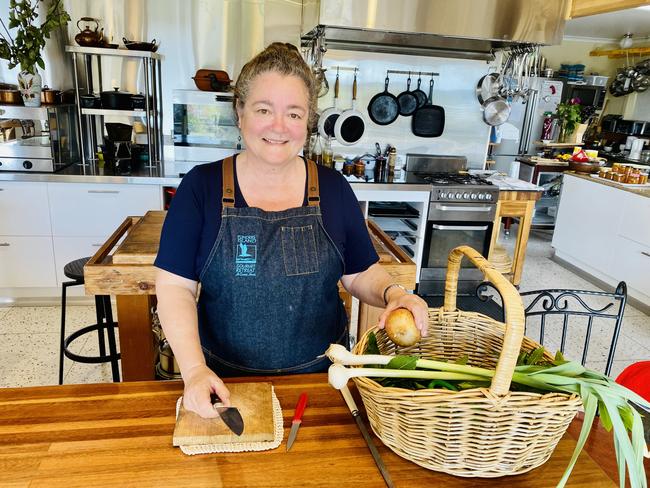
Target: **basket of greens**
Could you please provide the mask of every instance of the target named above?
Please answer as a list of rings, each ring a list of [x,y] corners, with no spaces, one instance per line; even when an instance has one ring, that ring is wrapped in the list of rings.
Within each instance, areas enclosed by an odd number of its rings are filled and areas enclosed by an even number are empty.
[[[477,252],[470,247],[462,246],[450,252],[443,308],[430,309],[428,335],[411,347],[399,347],[390,340],[384,330],[370,329],[350,353],[341,346],[332,345],[326,353],[333,362],[329,372],[329,383],[340,390],[352,377],[361,395],[373,430],[383,443],[399,455],[426,468],[464,477],[495,477],[524,473],[537,467],[547,461],[579,409],[584,406],[584,423],[573,457],[558,486],[564,485],[585,442],[596,413],[605,427],[613,429],[617,458],[622,475],[626,468],[633,488],[647,486],[642,460],[646,450],[641,416],[631,403],[650,410],[650,403],[603,375],[590,371],[577,363],[565,360],[560,353],[553,357],[535,342],[524,336],[524,315],[522,301],[516,289]],[[457,278],[463,256],[468,257],[498,289],[504,300],[506,323],[502,323],[478,313],[456,310]]]

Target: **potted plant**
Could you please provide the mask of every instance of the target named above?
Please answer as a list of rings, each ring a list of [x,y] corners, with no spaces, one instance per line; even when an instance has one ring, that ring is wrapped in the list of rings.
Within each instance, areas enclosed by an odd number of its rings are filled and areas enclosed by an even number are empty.
[[[574,98],[565,103],[559,103],[557,106],[556,114],[561,126],[559,140],[559,142],[579,142],[578,137],[581,141],[583,132],[586,128],[586,124],[581,124],[582,120],[582,107],[579,99]],[[576,130],[580,125],[584,125],[584,129],[581,132]]]
[[[21,71],[18,76],[18,83],[25,106],[40,106],[40,97],[42,80],[37,68],[45,69],[42,51],[53,30],[66,25],[70,17],[61,4],[61,0],[56,0],[48,9],[45,21],[38,26],[39,12],[39,3],[45,0],[10,0],[9,21],[8,26],[0,19],[4,32],[0,32],[0,58],[8,60],[10,69],[19,66]],[[9,30],[15,29],[13,37]]]

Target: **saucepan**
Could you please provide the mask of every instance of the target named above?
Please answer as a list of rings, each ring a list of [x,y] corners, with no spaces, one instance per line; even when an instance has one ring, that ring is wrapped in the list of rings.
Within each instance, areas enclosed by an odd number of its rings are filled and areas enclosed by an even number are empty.
[[[52,104],[59,103],[60,99],[59,99],[61,91],[52,89],[46,85],[42,88],[41,95],[41,104]]]
[[[0,89],[0,104],[21,104],[23,103],[21,95],[19,89]]]
[[[160,44],[156,44],[156,39],[154,39],[150,42],[136,41],[129,40],[123,37],[123,42],[126,48],[130,50],[147,51],[156,52]]]

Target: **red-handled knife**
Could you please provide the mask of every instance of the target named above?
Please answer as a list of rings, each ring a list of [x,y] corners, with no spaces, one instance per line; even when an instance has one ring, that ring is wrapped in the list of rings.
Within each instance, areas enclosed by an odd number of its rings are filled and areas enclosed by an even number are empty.
[[[294,417],[293,417],[291,430],[288,439],[287,446],[286,450],[289,451],[296,438],[298,430],[300,426],[302,420],[302,416],[306,406],[307,402],[307,394],[303,392],[300,396],[298,402],[296,406]]]

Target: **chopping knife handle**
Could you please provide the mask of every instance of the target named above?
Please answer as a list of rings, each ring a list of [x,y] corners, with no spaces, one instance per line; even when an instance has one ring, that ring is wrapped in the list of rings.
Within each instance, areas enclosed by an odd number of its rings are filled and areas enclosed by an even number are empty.
[[[293,418],[293,422],[297,421],[301,421],[307,402],[307,394],[303,392],[300,396],[298,402],[296,406],[295,413]]]

